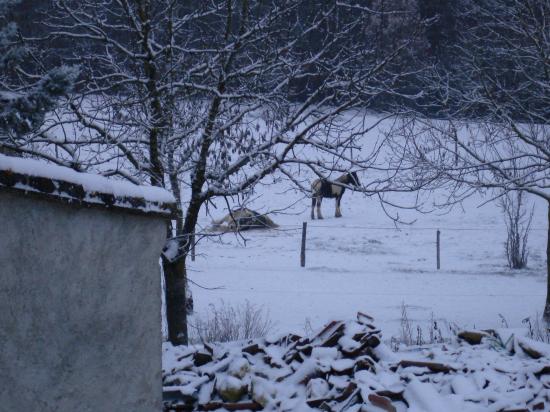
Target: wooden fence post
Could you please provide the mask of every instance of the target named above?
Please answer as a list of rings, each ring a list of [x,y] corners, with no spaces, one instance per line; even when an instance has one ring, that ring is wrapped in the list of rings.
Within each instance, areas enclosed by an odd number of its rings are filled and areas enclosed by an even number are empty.
[[[436,233],[436,252],[437,266],[437,270],[440,270],[440,230],[438,229]]]
[[[305,256],[306,242],[307,222],[303,222],[302,230],[301,249],[300,259],[301,263],[301,267],[305,267],[305,262],[306,254]]]

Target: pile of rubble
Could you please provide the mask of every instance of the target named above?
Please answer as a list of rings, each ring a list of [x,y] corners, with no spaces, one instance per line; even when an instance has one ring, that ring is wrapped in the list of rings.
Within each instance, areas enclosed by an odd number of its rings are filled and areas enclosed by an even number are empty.
[[[238,208],[231,211],[221,219],[213,221],[210,231],[229,232],[235,232],[259,229],[273,229],[279,227],[267,214],[258,212],[244,207],[242,208]]]
[[[283,337],[186,348],[167,347],[164,357],[164,411],[224,410],[307,411],[440,411],[509,411],[550,410],[550,346],[512,335],[504,343],[498,334],[486,332],[466,332],[453,344],[441,344],[406,352],[393,353],[381,340],[381,335],[370,316],[358,312],[356,321],[333,321],[310,339],[291,334]]]

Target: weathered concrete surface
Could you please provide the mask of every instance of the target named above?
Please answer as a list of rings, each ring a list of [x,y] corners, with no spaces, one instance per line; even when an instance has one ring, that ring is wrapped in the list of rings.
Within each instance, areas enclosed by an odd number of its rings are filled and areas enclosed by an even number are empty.
[[[166,236],[166,222],[161,218],[95,209],[74,208],[69,205],[0,190],[0,411],[23,411],[34,412],[65,411],[148,412],[161,410],[161,325],[160,314],[161,296],[158,258]]]

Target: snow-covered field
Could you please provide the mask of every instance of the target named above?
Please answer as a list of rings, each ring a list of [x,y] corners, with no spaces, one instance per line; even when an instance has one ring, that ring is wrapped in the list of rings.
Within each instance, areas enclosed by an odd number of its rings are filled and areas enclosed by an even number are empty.
[[[502,326],[502,318],[512,327],[522,326],[521,321],[542,311],[546,292],[545,254],[547,223],[547,204],[534,197],[527,197],[535,206],[532,229],[529,238],[529,269],[516,271],[508,269],[504,249],[506,231],[503,215],[495,202],[484,203],[492,196],[475,195],[449,211],[436,211],[426,214],[410,210],[389,210],[412,224],[395,226],[385,213],[377,199],[358,192],[346,192],[342,201],[342,218],[334,218],[334,199],[323,200],[324,220],[310,221],[310,198],[278,174],[256,187],[245,206],[261,212],[267,212],[280,228],[266,231],[243,232],[242,237],[227,233],[221,237],[203,238],[198,245],[196,262],[189,262],[190,279],[205,289],[191,283],[196,313],[204,314],[212,303],[240,304],[246,300],[267,310],[278,331],[304,334],[304,328],[316,329],[332,319],[350,319],[359,310],[373,315],[386,338],[399,335],[402,307],[406,305],[409,320],[426,326],[432,317],[441,324],[455,324],[460,328],[489,328]],[[215,208],[210,204],[202,211],[198,231],[206,231],[213,221],[227,214],[226,199],[217,199]],[[368,156],[392,121],[387,119],[362,138],[362,154]],[[351,112],[344,115],[343,123],[375,123],[381,119],[376,114]],[[300,267],[301,226],[303,221],[308,221],[306,268]],[[436,230],[441,230],[441,270],[436,269]],[[376,176],[370,170],[358,172],[361,183],[367,186]],[[294,169],[295,177],[308,187],[313,175]],[[412,198],[405,195],[393,195],[392,202],[410,206]],[[303,157],[316,159],[323,156],[316,152],[306,152]],[[262,130],[265,126],[260,117],[252,119]],[[435,198],[423,198],[426,210]],[[232,208],[238,204],[237,199],[227,199]],[[380,155],[376,165],[383,168],[384,160]],[[440,199],[444,192],[434,194]]]
[[[268,213],[279,226],[277,230],[242,232],[242,237],[227,233],[221,238],[205,238],[198,243],[196,262],[189,262],[190,279],[208,290],[192,284],[196,314],[204,314],[212,303],[240,304],[247,300],[266,309],[279,331],[303,333],[305,327],[315,329],[332,319],[347,319],[362,311],[372,314],[387,338],[399,335],[402,306],[406,305],[408,317],[413,322],[425,325],[432,317],[441,323],[455,324],[460,328],[489,328],[502,326],[502,318],[512,327],[520,327],[524,318],[537,315],[543,310],[546,290],[545,255],[547,223],[547,204],[533,196],[527,199],[536,205],[529,240],[529,269],[516,271],[508,269],[504,249],[506,230],[503,215],[495,202],[485,203],[490,197],[473,196],[447,213],[437,211],[427,214],[406,210],[398,210],[403,221],[415,221],[410,225],[395,225],[386,215],[377,199],[357,192],[346,192],[342,202],[343,218],[334,218],[334,201],[326,198],[323,203],[324,220],[310,221],[310,199],[307,194],[294,190],[290,183],[275,176],[276,183],[257,186],[246,207]],[[207,229],[214,220],[227,214],[226,199],[217,199],[215,208],[210,204],[202,212],[199,231]],[[368,155],[390,120],[380,125],[363,138],[363,154]],[[300,268],[301,225],[308,221],[306,268]],[[364,117],[349,113],[346,122],[376,122],[380,117],[369,114]],[[436,270],[436,229],[441,230],[441,270]],[[295,176],[307,186],[314,176],[295,170]],[[369,170],[358,173],[362,184],[368,185],[373,176]],[[410,204],[410,198],[395,195],[391,200],[401,204]],[[238,203],[234,199],[227,199],[232,207]],[[428,206],[434,199],[423,199]],[[320,154],[310,152],[311,159]]]
[[[279,331],[303,334],[306,324],[316,329],[332,319],[350,319],[359,310],[374,316],[386,339],[400,334],[402,304],[406,305],[409,319],[426,327],[432,316],[443,326],[454,323],[460,328],[481,328],[500,327],[504,318],[510,327],[522,327],[521,319],[541,313],[544,306],[546,286],[545,261],[546,235],[546,204],[533,198],[529,200],[536,203],[532,229],[529,239],[529,268],[524,270],[509,270],[504,252],[505,226],[502,213],[494,202],[478,207],[485,199],[479,196],[471,198],[448,213],[422,214],[410,211],[399,212],[405,220],[417,220],[411,225],[400,225],[396,228],[376,200],[360,193],[346,192],[342,204],[343,218],[334,218],[334,200],[327,199],[323,202],[324,220],[311,221],[309,215],[310,200],[301,193],[290,190],[287,182],[258,188],[253,202],[247,206],[259,211],[278,210],[295,203],[290,209],[270,215],[279,226],[278,230],[243,232],[244,238],[227,233],[220,240],[216,238],[202,239],[197,248],[196,262],[190,262],[190,276],[193,281],[211,290],[192,285],[196,313],[205,313],[211,303],[225,302],[238,304],[247,300],[268,310]],[[306,268],[300,267],[301,224],[308,221]],[[223,202],[218,202],[218,209],[209,208],[212,216],[203,215],[201,222],[204,228],[227,212]],[[441,270],[436,269],[436,229],[441,230]],[[368,175],[361,175],[362,180],[368,180]]]

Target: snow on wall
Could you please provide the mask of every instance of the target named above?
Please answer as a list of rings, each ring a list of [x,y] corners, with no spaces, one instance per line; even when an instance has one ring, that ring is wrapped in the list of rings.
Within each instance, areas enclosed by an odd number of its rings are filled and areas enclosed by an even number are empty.
[[[62,198],[77,199],[87,203],[104,204],[119,207],[137,209],[147,212],[169,213],[175,201],[173,195],[168,191],[159,187],[137,185],[126,181],[117,181],[98,175],[78,172],[70,168],[56,165],[33,159],[13,157],[0,154],[0,174],[4,171],[4,179],[0,179],[0,186],[8,186],[27,191],[51,194]],[[13,174],[51,180],[55,185],[49,190],[43,190],[29,181],[11,180],[6,177]],[[72,185],[58,184],[63,181]],[[78,189],[83,193],[77,195]]]

